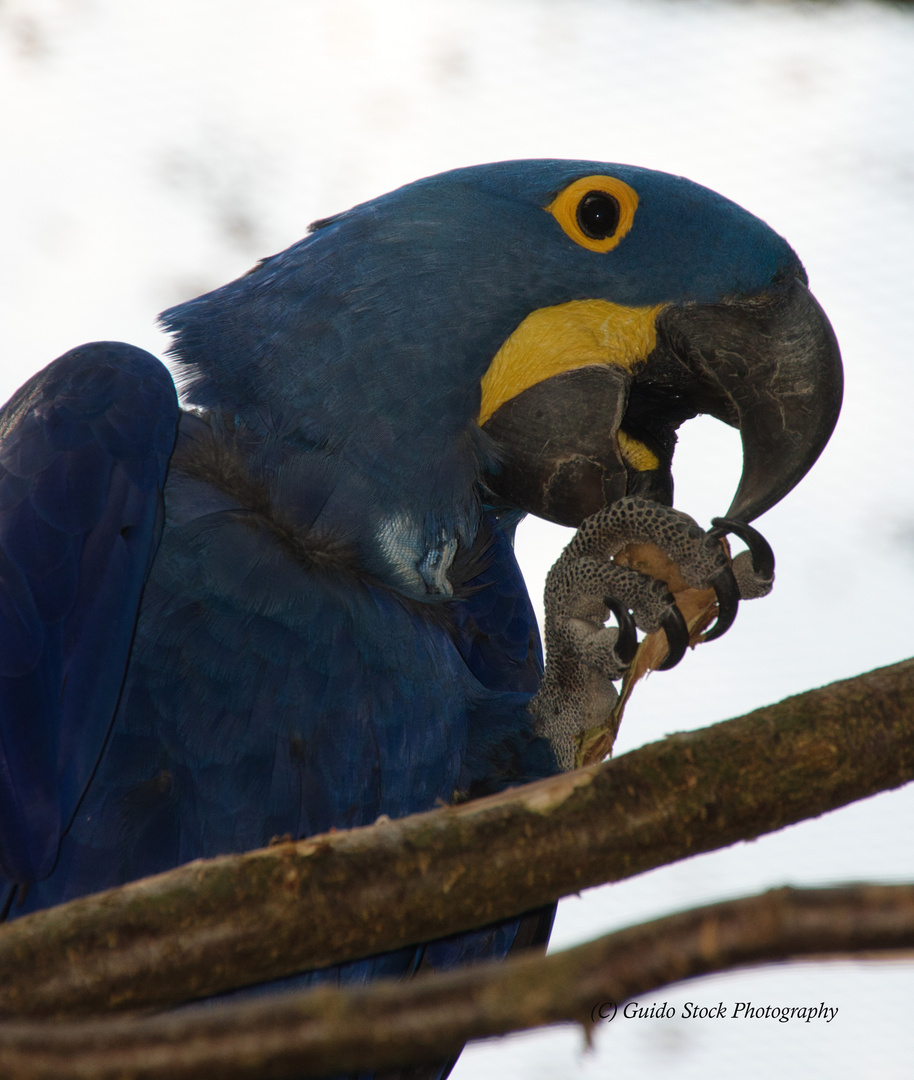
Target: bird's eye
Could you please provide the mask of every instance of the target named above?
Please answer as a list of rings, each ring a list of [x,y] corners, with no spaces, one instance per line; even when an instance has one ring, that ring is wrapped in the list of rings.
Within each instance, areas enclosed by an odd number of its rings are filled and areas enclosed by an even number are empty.
[[[595,175],[576,179],[559,193],[545,209],[554,216],[566,234],[578,245],[595,252],[606,252],[616,247],[632,226],[638,203],[638,195],[629,185],[615,177]]]
[[[613,236],[617,230],[620,218],[620,207],[617,199],[608,193],[600,191],[590,191],[579,201],[576,215],[578,224],[585,235],[594,240],[602,240]]]

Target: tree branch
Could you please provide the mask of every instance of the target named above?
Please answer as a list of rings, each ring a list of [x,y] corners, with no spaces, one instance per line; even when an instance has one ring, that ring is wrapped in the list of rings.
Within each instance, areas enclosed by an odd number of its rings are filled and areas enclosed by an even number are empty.
[[[699,908],[631,928],[546,958],[527,957],[399,982],[381,982],[353,990],[325,989],[138,1019],[115,1019],[60,1023],[15,1021],[0,1024],[0,1074],[20,1080],[186,1080],[204,1075],[213,1080],[276,1080],[442,1060],[458,1052],[465,1041],[557,1022],[579,1022],[589,1034],[591,1025],[611,1018],[627,999],[688,978],[762,962],[823,956],[834,959],[861,952],[873,953],[914,947],[914,885],[860,885],[834,889],[780,889],[758,896]]]
[[[483,925],[580,890],[769,832],[914,779],[914,661],[908,661],[767,706],[739,719],[671,737],[616,759],[465,805],[235,856],[192,863],[163,875],[13,921],[0,930],[0,1015],[62,1015],[175,1003]]]

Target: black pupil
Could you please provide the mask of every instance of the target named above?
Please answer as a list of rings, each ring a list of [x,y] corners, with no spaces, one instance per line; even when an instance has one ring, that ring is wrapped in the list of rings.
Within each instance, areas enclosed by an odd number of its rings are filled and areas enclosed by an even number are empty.
[[[620,207],[618,201],[610,194],[600,191],[590,191],[580,200],[577,210],[577,221],[583,233],[591,239],[600,240],[613,236],[618,227],[620,216]]]

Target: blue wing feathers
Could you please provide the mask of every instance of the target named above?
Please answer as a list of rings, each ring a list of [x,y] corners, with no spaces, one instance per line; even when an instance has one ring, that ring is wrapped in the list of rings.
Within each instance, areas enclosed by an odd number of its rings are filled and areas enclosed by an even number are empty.
[[[0,413],[1,452],[0,457],[0,643],[3,657],[0,682],[0,733],[10,771],[0,778],[5,809],[0,828],[0,868],[13,881],[28,881],[48,875],[55,861],[59,840],[94,769],[112,717],[124,672],[141,591],[161,525],[161,494],[178,416],[176,395],[168,371],[153,357],[127,344],[99,343],[72,350],[29,381]],[[46,811],[33,813],[36,802]]]

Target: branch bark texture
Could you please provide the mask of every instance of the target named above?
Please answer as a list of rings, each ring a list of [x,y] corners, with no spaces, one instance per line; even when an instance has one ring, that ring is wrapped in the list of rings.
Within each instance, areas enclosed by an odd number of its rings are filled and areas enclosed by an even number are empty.
[[[629,999],[690,977],[768,961],[825,956],[835,959],[864,950],[869,954],[914,947],[914,886],[858,886],[835,889],[781,889],[758,896],[699,908],[621,931],[547,958],[528,957],[398,983],[386,982],[355,990],[321,990],[139,1019],[114,1019],[56,1023],[15,1021],[0,1023],[0,1075],[21,1080],[193,1080],[202,1075],[214,1080],[279,1080],[447,1059],[468,1040],[561,1021],[579,1022],[589,1034],[591,1026],[611,1020]]]
[[[667,738],[614,760],[464,805],[236,856],[192,863],[163,875],[16,920],[0,930],[0,1015],[69,1015],[175,1003],[487,924],[580,890],[769,832],[914,779],[914,661],[908,661],[785,700],[735,720]]]

